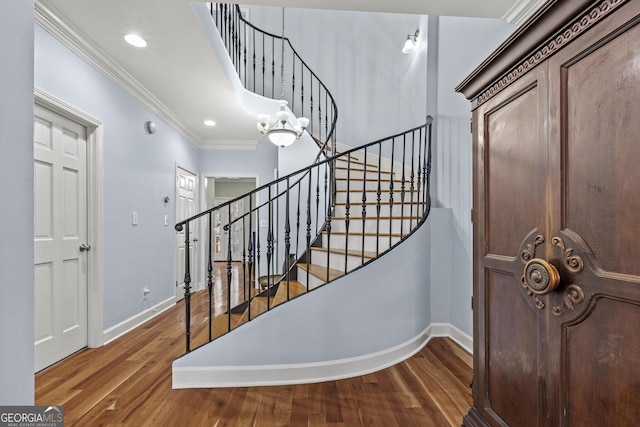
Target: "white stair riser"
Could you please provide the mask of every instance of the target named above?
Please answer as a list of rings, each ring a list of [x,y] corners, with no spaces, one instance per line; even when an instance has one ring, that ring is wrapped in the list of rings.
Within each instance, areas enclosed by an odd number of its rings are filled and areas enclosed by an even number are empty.
[[[351,205],[361,203],[363,195],[364,194],[368,202],[373,201],[377,202],[378,197],[377,190],[371,190],[364,193],[362,189],[356,190],[349,190],[349,198]],[[391,193],[389,189],[383,190],[381,188],[380,199],[381,203],[388,202],[393,193],[393,197],[394,203],[401,203],[401,188],[397,188]],[[347,196],[347,192],[338,191],[340,192],[336,192],[336,203],[346,203]],[[410,191],[405,190],[405,202],[410,203],[412,200],[412,195]],[[413,203],[418,202],[418,194],[414,189],[413,196]],[[422,196],[419,197],[422,201]]]
[[[363,183],[362,179],[358,180],[352,179],[349,184],[350,191],[359,191],[361,192],[363,188]],[[367,190],[375,192],[377,190],[378,184],[377,180],[367,180],[364,184],[366,184]],[[336,180],[337,188],[343,190],[347,189],[347,180]],[[390,181],[381,181],[380,184],[382,191],[389,192],[390,185]],[[395,189],[400,188],[401,182],[394,182],[394,192],[396,191]]]
[[[362,180],[365,176],[365,171],[362,170],[362,167],[357,167],[350,170],[340,168],[336,168],[336,178],[345,178],[350,177],[353,181],[358,179]],[[381,180],[386,179],[390,179],[391,175],[390,173],[382,171],[378,173],[377,169],[369,168],[366,171],[366,179],[373,179],[377,180],[379,175]]]
[[[331,268],[336,270],[343,271],[345,270],[345,261],[347,265],[347,271],[350,271],[362,265],[362,257],[358,256],[348,255],[346,261],[345,258],[345,254],[333,253],[329,253],[329,259],[327,259],[327,252],[323,251],[312,251],[312,263],[326,268],[328,260]],[[369,261],[369,258],[364,257],[364,262]]]
[[[364,222],[360,219],[356,220],[352,218],[349,223],[349,233],[362,232],[364,223],[364,232],[368,232],[372,233],[376,232],[385,233],[400,233],[401,231],[405,233],[413,227],[415,227],[417,222],[417,218],[412,221],[408,219],[403,220],[397,219],[382,219],[378,222],[375,218],[367,218]],[[345,232],[347,231],[345,219],[332,220],[332,232]]]
[[[393,208],[388,204],[381,204],[380,209],[380,216],[402,216],[409,217],[410,215],[417,216],[421,215],[423,208],[421,205],[414,204],[412,209],[409,203],[402,204],[394,201]],[[352,217],[362,217],[362,204],[361,203],[352,203],[349,210],[349,215]],[[364,217],[376,217],[378,216],[376,203],[366,204]],[[340,217],[346,216],[346,205],[336,203],[334,215]]]
[[[333,234],[332,232],[330,239],[330,248],[335,249],[348,249],[349,251],[362,249],[362,243],[363,239],[362,235],[348,235],[348,248],[345,247],[346,240],[346,235],[342,234]],[[389,236],[373,236],[365,235],[364,238],[365,251],[375,252],[377,246],[380,253],[389,248]],[[325,248],[329,247],[328,244],[328,237],[327,233],[323,233],[322,238],[322,246]],[[400,237],[392,236],[391,241],[392,246],[400,240]]]
[[[326,282],[319,278],[309,273],[309,287],[308,285],[309,290],[316,288],[322,285]],[[307,272],[305,269],[297,267],[297,281],[304,285],[306,288],[307,284]]]

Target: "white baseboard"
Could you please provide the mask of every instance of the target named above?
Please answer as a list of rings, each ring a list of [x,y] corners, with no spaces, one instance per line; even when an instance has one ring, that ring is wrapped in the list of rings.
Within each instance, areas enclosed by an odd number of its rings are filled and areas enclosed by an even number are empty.
[[[472,347],[470,337],[452,325],[448,324],[432,324],[415,337],[395,347],[371,354],[350,358],[324,362],[283,365],[180,367],[173,366],[172,387],[177,389],[285,385],[311,383],[343,379],[368,374],[392,366],[405,360],[417,353],[425,346],[432,337],[447,336],[451,338],[468,351]]]
[[[103,346],[123,335],[170,308],[175,304],[175,297],[171,297],[161,302],[114,326],[108,329],[103,332]]]
[[[473,355],[473,340],[471,336],[470,336],[453,325],[448,323],[433,323],[430,325],[431,331],[431,337],[449,337],[458,344],[465,350],[469,353]]]

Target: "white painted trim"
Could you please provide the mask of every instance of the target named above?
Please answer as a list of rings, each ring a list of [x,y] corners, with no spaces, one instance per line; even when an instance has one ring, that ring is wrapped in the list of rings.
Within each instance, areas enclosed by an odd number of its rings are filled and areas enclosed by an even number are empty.
[[[200,176],[200,195],[201,207],[200,211],[202,212],[208,209],[207,204],[206,186],[205,185],[207,178],[247,178],[254,179],[256,189],[260,186],[260,178],[259,174],[235,173],[201,173]],[[203,245],[200,255],[201,266],[207,266],[207,251]],[[201,227],[200,234],[200,240],[203,244],[207,242],[206,227]],[[202,286],[200,289],[205,289],[205,281],[203,277]],[[253,227],[254,231],[259,228],[256,222]],[[259,192],[256,195],[256,200],[258,200]],[[259,205],[259,202],[255,204]]]
[[[88,241],[92,249],[87,253],[89,266],[88,277],[87,311],[88,315],[87,322],[88,346],[92,348],[100,347],[103,343],[104,295],[104,182],[104,157],[103,153],[104,137],[104,126],[101,121],[78,109],[52,96],[46,92],[36,87],[34,91],[34,102],[39,105],[81,124],[87,128],[87,219]]]
[[[428,327],[415,337],[395,347],[371,354],[356,357],[324,362],[280,365],[236,366],[181,367],[173,367],[173,374],[172,385],[173,389],[260,386],[300,384],[320,382],[354,377],[371,373],[394,365],[405,360],[418,352],[427,344],[431,337],[431,327]]]
[[[228,150],[249,151],[253,151],[257,149],[258,139],[254,140],[241,140],[225,142],[221,142],[210,140],[206,140],[202,142],[200,148],[207,150]]]
[[[171,297],[149,308],[114,326],[104,331],[103,336],[104,343],[105,345],[140,326],[149,320],[175,305],[175,297]]]
[[[202,208],[200,198],[200,177],[196,170],[179,162],[175,162],[174,185],[174,195],[175,219],[177,224],[178,220],[178,169],[181,169],[186,172],[195,176],[196,184],[195,192],[196,204],[196,212],[201,212]],[[174,251],[174,272],[173,276],[174,288],[174,293],[176,300],[179,300],[177,293],[177,288],[176,284],[178,280],[177,274],[178,270],[178,256],[176,251]],[[204,282],[202,281],[198,282],[198,277],[195,276],[191,278],[193,282],[192,285],[191,293],[194,293],[204,288]],[[201,245],[197,244],[196,249],[194,270],[198,273],[198,259]],[[200,239],[199,229],[196,225],[195,235]],[[173,243],[177,251],[177,241]]]
[[[203,144],[199,135],[191,129],[172,111],[115,61],[96,45],[78,28],[71,23],[62,19],[62,14],[49,4],[42,0],[35,0],[34,13],[35,22],[70,49],[85,61],[96,69],[172,126],[198,147],[203,148]]]
[[[503,16],[501,19],[509,23],[519,26],[535,13],[547,0],[518,0],[513,5]]]
[[[462,347],[466,351],[471,354],[473,354],[473,338],[453,325],[448,323],[433,323],[429,326],[431,327],[432,337],[446,337],[450,338]]]
[[[433,323],[415,337],[395,347],[371,354],[350,358],[324,362],[282,365],[231,366],[183,367],[172,366],[172,389],[266,386],[302,384],[313,383],[343,379],[367,374],[384,369],[406,360],[418,352],[434,337],[449,337],[459,344],[467,351],[471,353],[471,337],[450,324]]]

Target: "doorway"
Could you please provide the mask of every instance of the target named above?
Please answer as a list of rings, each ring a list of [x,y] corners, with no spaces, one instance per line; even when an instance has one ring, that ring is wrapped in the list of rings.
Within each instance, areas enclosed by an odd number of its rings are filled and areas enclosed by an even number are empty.
[[[196,215],[197,206],[197,178],[196,174],[180,166],[176,166],[176,223]],[[184,298],[185,274],[185,252],[186,248],[185,241],[186,228],[176,233],[176,295],[176,302]],[[189,269],[192,282],[190,284],[192,292],[197,290],[196,259],[198,241],[197,226],[197,220],[193,225],[189,227]]]
[[[35,372],[42,370],[88,345],[88,253],[91,248],[88,242],[87,193],[87,130],[85,126],[46,108],[36,104],[34,110],[34,317]]]

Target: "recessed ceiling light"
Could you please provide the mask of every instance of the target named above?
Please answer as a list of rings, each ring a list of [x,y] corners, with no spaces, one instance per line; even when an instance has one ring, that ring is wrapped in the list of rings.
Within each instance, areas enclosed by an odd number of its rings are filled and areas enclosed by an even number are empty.
[[[206,126],[210,126],[212,127],[216,125],[216,122],[212,120],[208,119],[204,121],[204,123]]]
[[[123,38],[130,44],[136,47],[145,47],[147,46],[147,42],[143,38],[136,34],[128,34]]]

